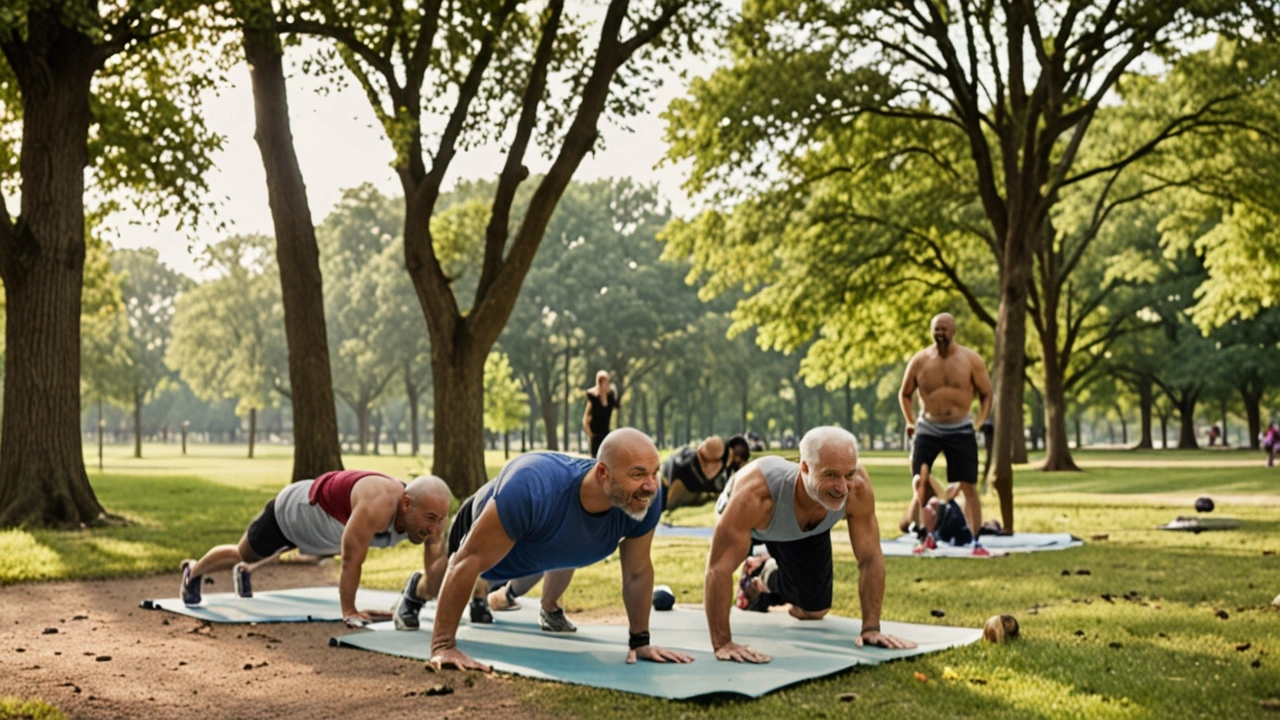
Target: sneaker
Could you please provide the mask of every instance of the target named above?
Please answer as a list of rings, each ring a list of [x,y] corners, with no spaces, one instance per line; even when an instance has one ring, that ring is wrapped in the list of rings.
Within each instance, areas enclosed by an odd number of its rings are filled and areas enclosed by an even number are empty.
[[[913,554],[921,555],[930,553],[932,551],[937,549],[937,544],[932,535],[926,535],[922,541],[913,549]]]
[[[488,605],[487,598],[472,598],[470,605],[470,619],[473,624],[494,624],[494,619]]]
[[[240,597],[245,598],[249,598],[253,597],[253,593],[251,585],[251,573],[245,568],[245,564],[242,562],[236,564],[233,568],[233,583],[236,594]]]
[[[540,610],[539,622],[542,630],[546,632],[553,632],[560,633],[577,631],[577,627],[568,620],[562,608],[558,608],[550,613],[544,609]]]
[[[521,606],[511,587],[510,582],[502,588],[497,601],[489,600],[489,606],[491,610],[504,611],[512,611],[519,610]],[[492,593],[490,597],[494,597]]]
[[[396,630],[416,630],[420,628],[419,613],[425,602],[416,597],[416,588],[422,576],[422,572],[416,570],[409,578],[401,595],[393,611],[393,620]]]
[[[199,606],[203,600],[201,594],[203,579],[202,575],[191,575],[191,569],[196,565],[196,560],[184,560],[181,565],[182,571],[180,593],[184,606]]]
[[[977,557],[990,557],[991,555],[989,551],[984,547],[979,544],[975,543],[973,549],[972,556]]]

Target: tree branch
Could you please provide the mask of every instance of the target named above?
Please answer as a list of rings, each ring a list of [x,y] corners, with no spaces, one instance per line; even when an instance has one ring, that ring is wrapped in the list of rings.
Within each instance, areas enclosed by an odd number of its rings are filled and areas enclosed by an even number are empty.
[[[544,97],[548,73],[565,0],[551,0],[521,104],[521,110],[517,125],[495,193],[490,222],[487,226],[482,271],[476,289],[475,304],[479,304],[488,292],[503,262],[503,254],[509,234],[510,212],[516,190],[528,175],[528,169],[522,164],[537,118],[538,108]]]

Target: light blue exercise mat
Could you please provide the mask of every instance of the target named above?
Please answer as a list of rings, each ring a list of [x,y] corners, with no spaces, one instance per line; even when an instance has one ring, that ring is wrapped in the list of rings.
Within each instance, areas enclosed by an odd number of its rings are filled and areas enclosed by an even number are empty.
[[[164,610],[212,622],[227,623],[248,623],[342,621],[342,615],[337,586],[256,592],[252,598],[242,598],[233,593],[205,593],[201,605],[193,607],[185,606],[179,597],[155,600],[143,600],[140,606],[146,609]],[[401,593],[392,591],[361,589],[356,596],[357,607],[362,610],[391,610]]]
[[[996,535],[982,535],[979,542],[995,557],[1011,554],[1065,549],[1084,545],[1080,539],[1067,533],[1016,533],[1008,536]],[[937,548],[921,555],[913,555],[913,549],[919,544],[914,534],[906,534],[894,540],[882,540],[882,549],[885,556],[900,557],[972,557],[972,547],[956,546],[940,543]]]
[[[714,527],[687,526],[668,525],[661,522],[656,528],[655,537],[679,537],[700,538],[710,540],[714,531]]]
[[[1081,546],[1083,541],[1067,533],[1018,533],[1010,536],[982,536],[981,544],[988,549],[994,558],[1009,554],[1063,549]],[[714,527],[678,526],[659,524],[656,530],[656,537],[681,537],[711,539]],[[882,540],[882,551],[886,557],[911,557],[918,542],[914,535],[907,534],[895,539]],[[928,553],[925,557],[972,557],[972,548],[942,545]],[[832,537],[846,538],[842,531]]]
[[[699,605],[650,614],[653,644],[695,655],[693,664],[663,664],[648,662],[626,665],[628,632],[625,624],[600,625],[577,621],[577,633],[552,634],[539,630],[536,601],[526,600],[519,611],[495,612],[495,625],[461,625],[457,637],[459,649],[499,671],[531,677],[673,699],[684,699],[720,693],[757,697],[792,684],[833,674],[857,665],[868,665],[969,644],[983,637],[980,629],[883,622],[884,631],[919,643],[912,651],[854,647],[861,623],[855,619],[831,616],[819,621],[800,622],[779,609],[769,613],[732,610],[733,639],[774,657],[771,663],[760,665],[717,661],[711,651],[705,616]],[[421,612],[422,630],[397,632],[389,622],[334,638],[330,643],[421,660],[430,659],[432,604]]]

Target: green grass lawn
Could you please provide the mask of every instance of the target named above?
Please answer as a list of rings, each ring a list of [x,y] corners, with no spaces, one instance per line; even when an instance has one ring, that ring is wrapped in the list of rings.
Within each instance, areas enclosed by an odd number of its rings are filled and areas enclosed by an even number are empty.
[[[889,558],[884,618],[918,623],[977,626],[994,613],[1012,613],[1021,621],[1024,639],[1002,646],[982,644],[810,682],[752,701],[676,702],[519,679],[528,702],[569,717],[831,717],[922,718],[1117,718],[1248,717],[1260,715],[1259,701],[1280,696],[1280,616],[1269,604],[1280,586],[1280,478],[1280,469],[1266,470],[1255,452],[1221,451],[1135,453],[1087,451],[1080,458],[1086,472],[1049,474],[1020,466],[1015,479],[1018,530],[1108,536],[1077,549],[981,561]],[[174,446],[147,446],[143,461],[127,457],[132,448],[109,447],[105,474],[96,471],[96,448],[85,448],[92,483],[105,507],[133,521],[126,527],[67,532],[13,530],[0,532],[0,584],[45,579],[110,577],[176,571],[178,560],[235,538],[287,478],[292,459],[284,448],[261,446],[258,460],[245,460],[243,447],[193,446],[185,459]],[[707,542],[680,538],[655,540],[656,581],[672,586],[681,602],[700,603]],[[893,536],[909,491],[902,454],[876,453],[868,458],[883,535]],[[617,557],[579,571],[565,600],[570,610],[621,610]],[[1219,514],[1243,519],[1241,531],[1196,534],[1156,532],[1154,526],[1191,511],[1190,498],[1207,493],[1219,501]],[[395,589],[421,561],[420,550],[409,545],[372,553],[363,574],[367,586]],[[856,568],[842,529],[837,527],[835,614],[857,616]],[[408,477],[430,466],[421,458],[349,456],[346,463]],[[711,524],[711,508],[678,510],[674,518],[681,524]],[[998,516],[996,500],[990,495],[985,504],[987,517]],[[492,473],[501,465],[501,452],[486,457]],[[858,695],[851,703],[837,699],[844,692]]]

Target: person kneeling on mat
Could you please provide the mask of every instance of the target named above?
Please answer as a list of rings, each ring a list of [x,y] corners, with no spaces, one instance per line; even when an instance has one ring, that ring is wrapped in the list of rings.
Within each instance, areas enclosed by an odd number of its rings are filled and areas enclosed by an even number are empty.
[[[899,524],[901,532],[916,534],[920,542],[912,552],[920,554],[936,549],[939,543],[961,546],[969,545],[974,539],[963,510],[955,498],[959,491],[959,486],[954,484],[944,489],[939,481],[931,476],[929,466],[922,464],[920,474],[913,477],[913,497]]]
[[[661,509],[657,451],[650,437],[632,428],[622,428],[609,433],[601,443],[597,460],[547,452],[530,453],[510,461],[495,479],[483,486],[460,506],[449,533],[447,558],[430,559],[426,577],[417,572],[410,578],[395,611],[397,629],[416,629],[423,600],[439,590],[432,637],[432,666],[489,671],[489,667],[469,657],[456,646],[456,631],[469,594],[472,622],[494,622],[487,603],[488,581],[509,581],[551,571],[583,567],[607,558],[618,548],[623,579],[622,592],[630,627],[629,664],[641,659],[662,662],[691,662],[694,657],[650,644],[649,615],[655,577],[649,551]],[[561,614],[555,589],[543,589]]]
[[[316,479],[291,483],[270,500],[236,545],[219,545],[209,550],[199,561],[183,560],[180,591],[183,602],[189,606],[200,605],[203,575],[229,568],[233,569],[233,582],[238,596],[251,597],[250,572],[290,549],[321,556],[342,554],[342,565],[339,584],[341,610],[346,624],[359,627],[376,618],[389,619],[389,613],[357,610],[355,600],[364,560],[370,547],[390,547],[406,539],[415,544],[442,545],[444,524],[448,517],[451,495],[445,483],[436,476],[421,476],[408,484],[373,471],[348,470],[325,473]]]
[[[730,477],[750,460],[750,447],[743,435],[732,436],[726,443],[718,436],[709,436],[696,449],[686,446],[674,451],[660,466],[665,502],[664,510],[700,504],[705,494],[721,492]]]
[[[829,531],[839,520],[847,520],[851,545],[858,564],[862,627],[855,644],[895,648],[913,648],[915,643],[880,632],[880,613],[885,584],[885,569],[872,489],[865,468],[859,464],[856,440],[849,432],[837,427],[821,427],[808,431],[801,441],[799,465],[777,457],[765,457],[751,463],[738,472],[717,501],[717,518],[705,575],[704,604],[714,651],[717,659],[761,663],[770,661],[769,656],[732,641],[730,614],[733,570],[755,543],[765,543],[769,557],[746,558],[742,573],[750,578],[753,574],[768,575],[747,581],[757,593],[767,590],[767,604],[790,604],[789,613],[799,620],[820,620],[832,605],[833,579],[832,546]]]

